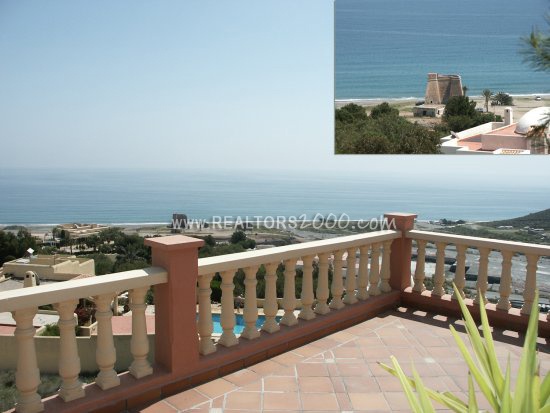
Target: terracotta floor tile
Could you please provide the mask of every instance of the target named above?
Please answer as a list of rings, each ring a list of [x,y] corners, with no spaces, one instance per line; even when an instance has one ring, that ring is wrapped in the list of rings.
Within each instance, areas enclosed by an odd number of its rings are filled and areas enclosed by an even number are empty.
[[[172,413],[177,412],[177,409],[170,405],[164,401],[160,401],[156,403],[155,403],[144,408],[143,408],[136,410],[136,412],[145,413]]]
[[[280,393],[264,393],[263,398],[263,410],[274,410],[278,409],[285,410],[301,410],[299,394],[295,392],[282,392]]]
[[[366,363],[355,363],[351,364],[338,364],[339,376],[344,377],[351,377],[349,376],[360,377],[371,376],[371,373]]]
[[[230,382],[239,387],[250,383],[261,378],[262,376],[253,371],[248,369],[243,369],[228,375],[224,376],[224,379]]]
[[[336,377],[331,375],[330,379],[332,383],[334,391],[334,392],[338,393],[342,393],[346,391],[344,383],[343,378],[339,377]]]
[[[292,352],[304,357],[311,357],[323,352],[326,349],[319,347],[318,347],[312,344],[308,344],[306,345],[292,350]]]
[[[298,364],[296,367],[298,377],[324,376],[329,376],[327,368],[324,364]]]
[[[362,359],[363,355],[360,348],[354,347],[340,347],[333,350],[334,358],[339,359],[345,358],[346,359],[358,359],[358,358]]]
[[[214,398],[221,395],[229,392],[238,388],[235,385],[224,379],[217,379],[199,386],[194,389],[210,398]]]
[[[298,379],[299,389],[301,393],[333,393],[334,391],[333,383],[330,378],[326,377],[301,377]]]
[[[410,407],[408,400],[404,392],[401,391],[397,392],[384,392],[384,396],[388,404],[392,411],[401,410],[407,411]]]
[[[225,404],[225,409],[257,410],[261,409],[261,393],[236,391],[231,393],[227,394]]]
[[[467,339],[464,333],[463,323],[450,319],[439,321],[433,314],[417,315],[402,307],[399,312],[390,312],[266,361],[170,397],[142,411],[147,412],[172,412],[177,408],[185,411],[218,413],[227,412],[246,412],[265,411],[270,413],[315,412],[343,411],[348,412],[409,412],[410,409],[399,380],[380,367],[376,362],[380,361],[390,365],[390,354],[396,357],[407,374],[411,373],[413,363],[427,386],[438,391],[450,391],[466,401],[468,367],[464,363],[454,341],[447,328],[448,323],[455,325],[463,339]],[[495,329],[495,342],[499,362],[504,366],[509,353],[513,372],[518,370],[522,341],[512,334],[506,335]],[[550,359],[549,346],[541,343],[541,372],[550,371]],[[446,411],[446,407],[433,404],[438,413]],[[484,399],[480,397],[481,407],[486,407]],[[498,338],[512,341],[508,343],[501,342]]]
[[[259,363],[251,366],[247,369],[251,370],[260,375],[263,375],[272,374],[278,370],[282,369],[283,367],[282,365],[271,360],[266,360],[264,361]]]
[[[263,378],[263,391],[279,391],[277,392],[286,391],[298,391],[298,384],[295,378],[287,377],[283,377],[272,376]]]
[[[302,404],[302,408],[305,410],[330,411],[339,411],[339,405],[337,400],[335,394],[331,393],[302,393],[301,396]]]
[[[367,394],[363,393],[349,393],[350,400],[354,410],[374,411],[379,410],[389,410],[389,406],[383,394],[384,393],[371,393]]]
[[[261,392],[262,390],[262,381],[261,379],[254,382],[248,384],[239,388],[239,390],[244,391],[252,391]]]
[[[353,410],[353,406],[352,405],[349,397],[347,393],[341,392],[337,392],[339,393],[335,393],[340,407],[341,412],[342,411],[349,411]]]
[[[304,360],[304,356],[302,356],[296,353],[292,352],[288,352],[279,355],[271,359],[271,360],[286,366],[292,366],[301,361]]]
[[[390,375],[391,376],[383,377],[377,377],[376,380],[382,392],[397,392],[402,391],[402,387],[400,381],[397,377]]]
[[[346,392],[359,393],[368,393],[379,392],[380,388],[377,381],[374,377],[344,377],[343,380]]]
[[[175,395],[169,397],[165,400],[171,405],[179,409],[186,409],[204,402],[208,401],[209,399],[195,390],[191,389]]]

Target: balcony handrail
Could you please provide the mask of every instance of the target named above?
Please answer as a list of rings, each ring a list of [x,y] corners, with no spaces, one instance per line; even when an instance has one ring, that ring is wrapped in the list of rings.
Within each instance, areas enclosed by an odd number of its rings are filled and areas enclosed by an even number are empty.
[[[469,247],[484,248],[488,248],[492,250],[517,252],[525,254],[534,254],[540,256],[550,256],[550,246],[546,246],[542,245],[500,240],[489,238],[483,238],[450,234],[446,234],[426,231],[414,230],[406,231],[406,237],[415,240],[422,240],[430,242],[443,242],[456,245],[466,245]]]
[[[14,311],[44,305],[117,292],[164,283],[168,281],[168,275],[165,269],[158,267],[151,267],[135,270],[67,281],[12,290],[0,292],[0,312]]]
[[[371,243],[376,243],[396,239],[401,237],[401,231],[393,230],[383,230],[374,232],[341,237],[271,248],[263,250],[257,250],[218,256],[204,258],[198,259],[198,276],[211,274],[227,270],[257,266],[264,264],[278,262],[287,259],[299,258],[306,256],[332,252],[352,248],[356,248]]]

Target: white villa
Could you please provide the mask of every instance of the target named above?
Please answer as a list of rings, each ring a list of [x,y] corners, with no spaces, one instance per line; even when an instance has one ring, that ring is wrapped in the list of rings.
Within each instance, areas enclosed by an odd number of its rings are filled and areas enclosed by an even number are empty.
[[[521,117],[518,122],[514,124],[512,107],[505,108],[504,122],[489,122],[467,130],[449,135],[441,139],[441,149],[444,154],[476,154],[485,155],[490,154],[508,155],[531,154],[548,154],[548,128],[542,137],[532,137],[528,135],[532,128],[543,125],[550,114],[550,107],[539,107],[531,110]]]

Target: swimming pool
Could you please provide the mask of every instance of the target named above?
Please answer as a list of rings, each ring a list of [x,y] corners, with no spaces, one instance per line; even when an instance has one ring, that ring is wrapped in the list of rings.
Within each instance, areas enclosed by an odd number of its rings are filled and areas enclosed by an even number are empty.
[[[242,314],[236,314],[236,324],[234,328],[234,334],[241,334],[243,331],[246,323],[245,322]],[[223,331],[221,324],[220,318],[221,314],[212,314],[213,328],[213,333],[221,334]],[[265,316],[259,314],[256,322],[256,326],[259,330],[265,322]],[[281,318],[281,316],[276,317],[277,323]]]

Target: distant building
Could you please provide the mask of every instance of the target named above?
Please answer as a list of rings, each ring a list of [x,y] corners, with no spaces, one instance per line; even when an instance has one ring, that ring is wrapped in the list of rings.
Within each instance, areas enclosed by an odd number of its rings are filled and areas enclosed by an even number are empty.
[[[172,222],[170,226],[172,234],[173,233],[181,233],[183,229],[187,228],[187,221],[188,219],[186,214],[176,213],[174,213],[172,218]]]
[[[444,105],[431,105],[424,104],[417,106],[413,107],[413,115],[416,117],[438,117],[438,118],[442,116],[444,112]]]
[[[458,96],[463,96],[464,92],[460,75],[453,74],[449,75],[444,75],[436,73],[429,73],[426,89],[425,98],[425,105],[445,105],[451,97]]]
[[[543,125],[550,114],[550,107],[541,107],[530,110],[516,123],[513,122],[513,111],[510,107],[506,108],[503,122],[489,122],[461,132],[452,134],[441,139],[441,151],[446,154],[501,154],[508,155],[531,154],[548,154],[548,128],[539,136],[529,136],[533,128]]]
[[[9,276],[23,279],[27,271],[31,271],[37,274],[39,279],[55,281],[65,281],[76,277],[82,274],[95,275],[95,264],[93,259],[68,255],[39,255],[26,258],[21,258],[6,262],[3,265],[2,271],[4,276]]]
[[[58,227],[59,228],[67,233],[70,239],[75,239],[84,238],[88,237],[92,235],[98,235],[102,231],[108,228],[108,226],[99,224],[89,224],[73,223],[68,224],[63,224]]]

